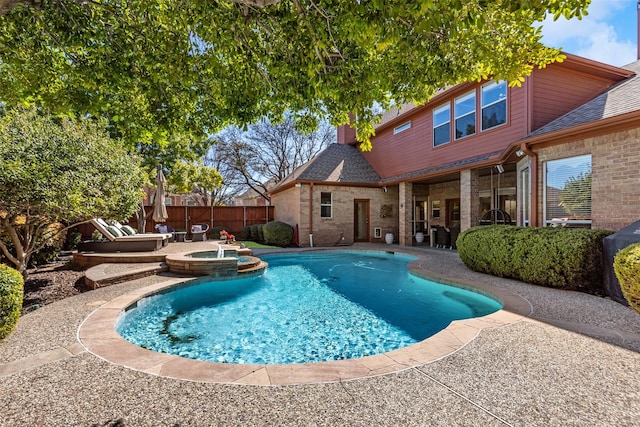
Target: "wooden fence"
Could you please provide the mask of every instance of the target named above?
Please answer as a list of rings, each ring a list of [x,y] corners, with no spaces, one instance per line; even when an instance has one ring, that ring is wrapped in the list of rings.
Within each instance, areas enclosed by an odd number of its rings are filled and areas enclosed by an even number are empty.
[[[242,226],[249,226],[257,224],[264,224],[274,220],[274,206],[227,206],[223,207],[217,206],[167,206],[168,220],[164,223],[179,231],[189,231],[194,224],[206,224],[210,227],[223,227],[229,232],[239,236]],[[95,228],[89,223],[77,227],[82,234],[84,239],[89,239]],[[151,233],[155,231],[155,222],[149,218],[146,222],[145,232]],[[130,218],[128,224],[137,230],[137,220],[135,216]],[[152,212],[154,206],[145,206],[146,213]]]

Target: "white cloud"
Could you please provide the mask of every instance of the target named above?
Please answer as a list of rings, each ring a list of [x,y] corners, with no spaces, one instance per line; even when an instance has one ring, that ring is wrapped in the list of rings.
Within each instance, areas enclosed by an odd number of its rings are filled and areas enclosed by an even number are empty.
[[[581,20],[576,19],[568,20],[561,18],[554,22],[552,18],[547,19],[542,23],[543,43],[549,46],[562,48],[564,51],[595,60],[618,66],[627,64],[636,60],[637,52],[635,41],[621,40],[615,28],[611,23],[611,19],[617,14],[624,13],[632,6],[631,10],[635,11],[635,4],[631,4],[629,0],[593,0],[588,9],[589,14]]]

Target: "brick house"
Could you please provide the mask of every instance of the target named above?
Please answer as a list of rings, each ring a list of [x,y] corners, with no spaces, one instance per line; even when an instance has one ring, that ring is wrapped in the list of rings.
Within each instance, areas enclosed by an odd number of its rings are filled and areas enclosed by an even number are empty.
[[[313,244],[326,246],[357,241],[382,241],[389,232],[400,245],[414,245],[416,233],[427,235],[435,225],[458,231],[492,220],[521,225],[607,228],[617,230],[640,218],[640,78],[635,77],[640,68],[638,63],[620,68],[568,54],[566,60],[535,71],[521,86],[511,88],[504,82],[488,81],[460,84],[442,91],[422,106],[407,105],[386,113],[377,128],[370,153],[358,150],[354,130],[346,125],[338,129],[338,141],[281,182],[271,192],[272,205],[276,206],[276,219],[299,226],[299,241],[302,246]]]

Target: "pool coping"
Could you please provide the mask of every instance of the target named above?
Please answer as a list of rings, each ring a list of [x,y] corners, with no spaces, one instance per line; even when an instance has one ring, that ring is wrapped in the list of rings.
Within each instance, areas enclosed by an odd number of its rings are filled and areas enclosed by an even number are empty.
[[[77,335],[80,342],[89,352],[111,363],[150,374],[189,381],[264,386],[303,384],[344,381],[370,377],[398,372],[438,360],[457,351],[473,340],[483,329],[501,327],[518,322],[532,314],[531,304],[522,297],[491,285],[471,283],[434,274],[422,264],[427,260],[410,251],[395,250],[395,253],[417,256],[408,266],[410,272],[420,277],[450,285],[470,289],[498,299],[503,305],[503,309],[482,317],[454,321],[437,334],[415,344],[385,353],[356,359],[302,364],[233,364],[199,361],[153,351],[139,347],[125,340],[115,330],[116,321],[121,313],[141,298],[192,280],[194,278],[177,278],[131,291],[111,300],[95,310],[81,323]]]

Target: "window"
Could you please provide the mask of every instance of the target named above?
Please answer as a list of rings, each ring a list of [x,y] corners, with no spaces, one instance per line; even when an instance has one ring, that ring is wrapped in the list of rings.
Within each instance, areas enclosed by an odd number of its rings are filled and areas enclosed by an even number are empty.
[[[440,218],[440,200],[435,200],[433,201],[432,202],[432,218]]]
[[[450,105],[446,104],[433,110],[433,143],[434,147],[445,144],[450,142]]]
[[[332,216],[332,193],[328,192],[321,192],[321,218],[331,218]]]
[[[507,86],[505,81],[498,82],[491,82],[482,86],[481,91],[482,113],[482,131],[487,130],[500,125],[506,123],[506,108]]]
[[[473,91],[455,99],[454,103],[455,125],[455,138],[458,139],[475,134],[476,130],[476,96],[475,91]]]
[[[545,162],[544,172],[545,172],[544,204],[545,226],[590,226],[591,222],[591,155],[580,156],[550,161]]]
[[[410,128],[411,128],[411,121],[410,121],[408,122],[407,122],[394,128],[394,134],[397,134],[401,132]]]

